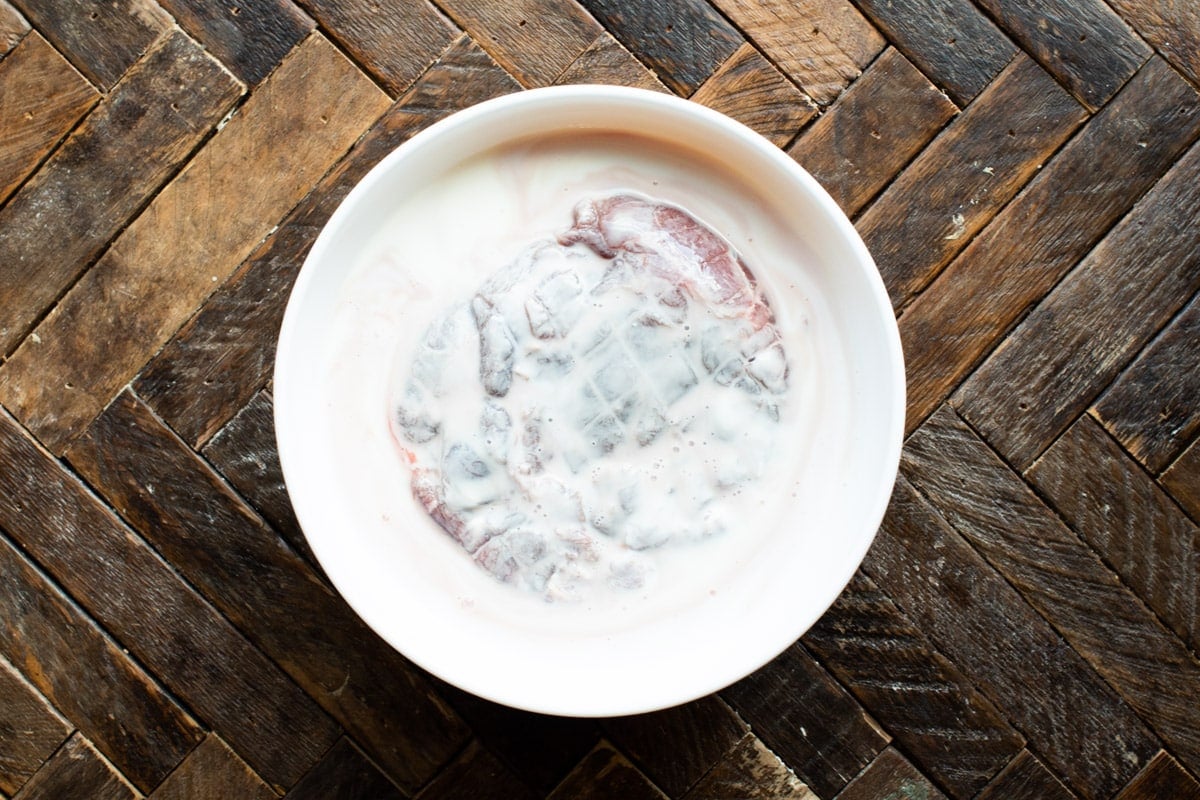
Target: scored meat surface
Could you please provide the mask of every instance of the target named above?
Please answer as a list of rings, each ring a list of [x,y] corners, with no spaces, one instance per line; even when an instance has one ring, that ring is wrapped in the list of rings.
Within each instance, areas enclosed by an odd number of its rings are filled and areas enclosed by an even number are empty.
[[[665,547],[687,548],[728,528],[736,497],[769,467],[788,384],[788,360],[771,309],[750,271],[727,241],[681,208],[629,192],[584,200],[575,207],[574,224],[556,239],[536,241],[482,285],[471,299],[447,310],[429,326],[410,364],[395,375],[391,417],[393,432],[412,468],[412,494],[433,519],[482,567],[499,579],[555,599],[581,599],[594,584],[634,591],[653,581],[655,568],[650,552]]]

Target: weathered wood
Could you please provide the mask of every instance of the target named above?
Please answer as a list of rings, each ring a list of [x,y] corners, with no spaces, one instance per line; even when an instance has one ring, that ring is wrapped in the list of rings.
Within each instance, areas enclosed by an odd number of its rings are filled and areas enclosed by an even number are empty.
[[[961,106],[970,102],[996,77],[1016,52],[1016,47],[977,7],[967,0],[857,0],[857,5],[888,39]]]
[[[1161,176],[1200,131],[1200,96],[1160,59],[1154,58],[1079,134],[1070,141],[1008,206],[1002,211],[908,308],[899,321],[908,378],[908,431],[916,427],[1027,310],[1045,294]]]
[[[121,235],[108,252],[71,290],[0,370],[0,400],[53,449],[61,450],[164,343],[359,136],[387,105],[387,97],[320,35],[315,33],[280,66],[232,119]],[[255,163],[267,158],[267,168]]]
[[[767,665],[722,693],[754,731],[803,781],[822,797],[830,797],[839,791],[888,744],[888,737],[849,694],[829,676],[803,646],[797,643]]]
[[[252,87],[256,87],[313,28],[315,23],[289,0],[264,0],[236,5],[207,3],[202,0],[160,0],[165,9],[173,15],[180,26],[199,41],[240,79]]]
[[[1027,750],[1022,750],[988,786],[976,796],[976,800],[1010,800],[1010,798],[1022,798],[1028,800],[1074,800],[1075,796],[1052,774],[1046,766]]]
[[[278,796],[214,733],[210,733],[200,745],[188,755],[175,771],[150,795],[150,800],[205,800],[221,798],[238,798],[242,800],[273,800]]]
[[[1188,75],[1195,84],[1200,85],[1200,6],[1176,0],[1107,0],[1108,4],[1126,20],[1141,36],[1178,69]]]
[[[673,798],[683,795],[742,739],[747,731],[746,726],[720,698],[714,695],[681,706],[649,714],[607,720],[602,724],[610,741],[622,750],[658,786]]]
[[[337,729],[315,704],[159,558],[75,477],[35,444],[7,415],[0,411],[0,462],[12,467],[0,472],[0,524],[93,616],[111,632],[176,695],[231,742],[269,782],[289,787],[314,763],[336,738]]]
[[[0,61],[0,204],[4,201],[36,167],[99,97],[95,89],[37,33],[33,32],[22,40],[9,56]]]
[[[1094,410],[1099,419],[1124,447],[1152,472],[1157,473],[1174,460],[1200,429],[1200,406],[1195,402],[1200,393],[1200,326],[1200,297],[1196,297],[1097,401]]]
[[[1200,438],[1196,438],[1191,445],[1163,474],[1161,478],[1162,485],[1168,490],[1195,522],[1200,523]]]
[[[63,719],[38,691],[25,680],[7,661],[0,659],[0,791],[10,795],[18,791],[46,760],[53,754],[72,732],[73,726]]]
[[[635,57],[609,33],[603,31],[553,82],[558,85],[589,83],[627,86],[670,93],[660,79]]]
[[[606,742],[601,741],[580,763],[549,796],[546,800],[606,800],[610,798],[621,798],[625,800],[665,800],[666,796],[632,765]]]
[[[791,141],[801,127],[818,114],[816,104],[772,65],[750,43],[745,43],[692,95],[691,99],[721,112],[747,125],[780,147]]]
[[[427,682],[398,653],[376,636],[330,588],[198,457],[129,392],[123,392],[70,451],[70,462],[196,587],[344,727],[403,788],[411,790],[425,782],[458,749],[466,734],[458,719],[432,692]]]
[[[1166,751],[1162,751],[1155,758],[1117,797],[1116,800],[1163,800],[1168,797],[1172,800],[1200,800],[1200,785],[1192,776],[1188,775]]]
[[[2,58],[12,50],[24,37],[30,31],[30,26],[20,12],[5,0],[0,0],[0,58]]]
[[[934,278],[994,215],[1015,195],[1043,163],[1087,116],[1086,111],[1033,61],[1020,54],[995,81],[920,154],[858,220],[856,225],[877,263],[896,308],[901,308]]]
[[[99,254],[106,244],[152,196],[229,109],[241,91],[235,80],[185,34],[177,33],[169,37],[134,68],[0,212],[0,352],[9,353],[31,325]]]
[[[789,769],[786,765],[753,734],[748,734],[685,795],[684,800],[819,800]]]
[[[982,364],[953,397],[953,404],[1019,471],[1024,469],[1087,407],[1139,349],[1161,328],[1200,287],[1200,227],[1194,224],[1200,217],[1200,145],[1194,147],[1030,314],[997,351]]]
[[[138,787],[145,791],[157,785],[202,737],[194,721],[170,699],[146,673],[56,586],[21,555],[5,536],[0,538],[0,643],[0,656],[20,667],[26,678],[121,770]]]
[[[661,0],[652,3],[634,4],[613,0],[579,0],[613,36],[651,68],[670,89],[683,96],[690,96],[744,41],[743,36],[704,0]]]
[[[980,551],[1149,724],[1186,764],[1200,765],[1200,726],[1196,726],[1196,698],[1200,696],[1200,663],[1086,544],[1064,525],[974,432],[946,406],[909,438],[904,456],[905,474],[929,498],[947,520]]]
[[[298,0],[308,11],[355,60],[363,65],[395,96],[405,92],[422,73],[456,39],[457,33],[428,0]]]
[[[223,288],[214,293],[138,378],[135,389],[193,447],[203,443],[240,410],[268,380],[273,364],[276,339],[292,283],[309,247],[341,201],[372,166],[413,134],[457,109],[519,88],[518,84],[466,37],[462,37],[364,136],[249,258]]]
[[[70,59],[75,66],[95,84],[105,90],[110,89],[125,73],[173,25],[170,16],[152,0],[116,0],[105,6],[83,14],[72,0],[15,0],[34,27]]]
[[[848,215],[853,216],[917,154],[956,113],[956,107],[896,50],[888,48],[846,92],[841,98],[788,148],[788,153],[820,182]]]
[[[475,742],[471,742],[462,755],[444,769],[414,800],[456,800],[461,797],[473,800],[531,800],[542,795],[536,795],[494,756]]]
[[[836,800],[874,800],[885,797],[900,800],[945,800],[945,796],[934,786],[899,753],[893,747],[888,747],[840,793],[836,796]]]
[[[833,675],[848,688],[920,767],[956,797],[971,797],[1020,750],[1025,741],[955,665],[933,648],[919,630],[871,580],[860,572],[828,611],[801,640]]]
[[[397,787],[357,749],[349,739],[344,737],[338,741],[312,770],[286,794],[287,800],[324,800],[329,797],[341,800],[400,800],[403,796]]]
[[[1103,106],[1152,54],[1152,50],[1101,0],[1043,0],[1035,5],[1019,0],[977,0],[978,4],[991,15],[1002,27],[1093,111]]]
[[[1194,651],[1200,651],[1200,528],[1190,522],[1165,493],[1154,483],[1088,415],[1082,416],[1025,475],[1038,490],[1121,577]]]
[[[42,767],[15,796],[13,800],[58,800],[69,797],[85,797],[91,800],[135,800],[140,796],[95,750],[80,734],[75,733]]]
[[[1086,798],[1111,798],[1159,748],[1158,741],[1141,720],[1003,577],[966,542],[902,476],[897,483],[885,521],[864,563],[864,570],[887,592],[925,634],[1003,711],[1034,749]]]

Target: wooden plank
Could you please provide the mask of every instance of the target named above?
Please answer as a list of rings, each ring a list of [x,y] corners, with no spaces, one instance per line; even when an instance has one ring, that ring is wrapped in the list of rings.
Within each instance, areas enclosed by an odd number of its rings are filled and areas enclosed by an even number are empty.
[[[137,392],[189,443],[198,447],[239,411],[268,380],[273,364],[276,340],[292,283],[309,247],[340,202],[371,167],[413,134],[459,108],[518,89],[518,85],[467,37],[463,36],[364,136],[247,260],[230,280],[207,300],[203,308],[181,329],[136,381]]]
[[[363,623],[199,457],[162,425],[149,409],[127,391],[122,393],[70,451],[70,462],[164,555],[169,562],[286,672],[355,738],[406,791],[421,785],[458,749],[466,733],[455,715],[432,693],[426,680]]]
[[[825,187],[848,215],[853,216],[911,160],[957,112],[955,106],[896,50],[888,48],[840,98],[787,151]]]
[[[33,32],[22,40],[9,56],[0,61],[0,204],[4,201],[36,167],[99,97],[95,89],[37,33]]]
[[[814,102],[765,59],[753,45],[745,43],[692,95],[691,99],[721,112],[747,125],[780,147],[789,143],[802,126],[816,116],[818,109]]]
[[[1093,408],[1096,416],[1127,450],[1152,472],[1157,473],[1174,460],[1200,429],[1200,405],[1195,401],[1200,395],[1200,370],[1195,369],[1200,362],[1200,295],[1183,310],[1104,394]]]
[[[28,0],[17,0],[23,12],[38,31],[68,57],[79,70],[103,90],[111,89],[132,65],[151,49],[152,45],[172,27],[171,17],[153,0],[115,0],[102,9],[95,9],[88,13],[82,13],[73,0],[41,0],[35,3]]]
[[[121,235],[109,251],[71,290],[0,370],[0,400],[53,449],[62,450],[237,266],[385,108],[388,98],[321,36],[315,33],[284,62],[231,120]]]
[[[1017,51],[1012,42],[969,0],[858,0],[857,5],[870,20],[881,29],[891,43],[905,53],[921,70],[946,91],[959,106],[966,106],[996,77]]]
[[[801,640],[882,725],[911,759],[955,797],[972,797],[1021,749],[1024,740],[954,664],[930,645],[924,635],[867,576],[859,572],[830,609]]]
[[[1200,145],[1194,146],[1085,259],[1034,310],[957,391],[952,404],[1019,470],[1024,470],[1089,405],[1130,359],[1180,308],[1200,287],[1200,227],[1193,224],[1200,216],[1200,194],[1193,190],[1200,181]]]
[[[416,796],[413,800],[457,800],[464,797],[473,800],[531,800],[542,795],[536,795],[496,758],[476,742],[472,742],[461,756],[441,771],[435,779]]]
[[[240,4],[217,4],[196,0],[161,0],[162,5],[171,13],[182,28],[198,40],[236,76],[251,87],[257,86],[314,27],[315,23],[290,0],[269,0]]]
[[[278,796],[214,733],[210,733],[200,745],[188,755],[175,771],[150,794],[150,800],[203,800],[225,797],[246,800],[273,800]]]
[[[1196,84],[1200,85],[1200,5],[1174,0],[1107,0],[1108,4],[1148,42],[1178,69],[1182,71]]]
[[[456,38],[457,33],[428,0],[298,0],[338,44],[344,48],[395,96],[402,94]]]
[[[823,106],[831,103],[885,47],[886,42],[869,22],[846,0],[803,0],[788,3],[764,4],[755,0],[715,0],[715,4],[787,75],[791,78],[811,97]]]
[[[1164,472],[1161,478],[1161,483],[1192,518],[1192,520],[1200,524],[1200,437],[1198,437],[1171,467]]]
[[[235,80],[186,35],[177,33],[170,36],[133,69],[0,212],[0,352],[9,353],[31,325],[99,254],[106,244],[152,196],[229,109],[241,90]],[[45,246],[47,240],[57,243],[53,249]],[[129,158],[131,151],[142,157]]]
[[[944,517],[1036,608],[1189,766],[1200,764],[1200,728],[1196,724],[1196,698],[1200,696],[1200,663],[1101,559],[1040,501],[1030,488],[951,410],[945,406],[909,438],[904,457],[906,475],[933,503]]]
[[[5,0],[0,0],[0,58],[2,58],[12,50],[25,36],[30,31],[30,26],[20,12]]]
[[[547,800],[606,800],[610,798],[620,798],[624,800],[665,800],[666,796],[631,764],[606,742],[602,741],[597,745],[547,798]]]
[[[337,742],[314,768],[284,796],[289,800],[325,800],[332,797],[341,800],[400,800],[403,796],[397,787],[357,749],[349,739],[343,737]]]
[[[902,308],[939,273],[1018,191],[1087,116],[1086,111],[1033,61],[1020,54],[987,89],[926,148],[859,219],[856,225],[877,263],[896,308]]]
[[[441,0],[440,5],[459,26],[469,34],[506,70],[527,87],[550,85],[604,30],[575,0]]]
[[[747,735],[693,787],[683,800],[819,800],[815,794],[789,770],[787,766],[752,733]]]
[[[652,3],[636,4],[615,0],[579,0],[582,5],[618,40],[656,73],[670,89],[681,96],[688,97],[725,61],[734,53],[744,40],[741,34],[705,0],[660,0]]]
[[[1162,751],[1155,758],[1117,797],[1116,800],[1162,800],[1167,797],[1173,800],[1200,800],[1200,785],[1192,776],[1188,775],[1166,751]]]
[[[883,797],[909,800],[945,800],[945,796],[902,755],[889,746],[860,774],[841,792],[836,796],[836,800],[875,800]]]
[[[1173,631],[1200,652],[1200,529],[1189,520],[1160,488],[1133,462],[1090,416],[1081,417],[1025,475],[1069,523]]]
[[[5,659],[0,659],[0,791],[10,795],[18,791],[46,760],[54,753],[73,731],[73,727],[63,719],[39,692],[32,686]]]
[[[610,741],[624,752],[658,786],[673,798],[683,795],[744,737],[747,727],[719,697],[712,695],[696,701],[655,713],[611,719],[604,722],[603,727]]]
[[[7,537],[0,536],[0,598],[0,656],[19,666],[28,680],[143,791],[157,785],[202,737],[195,723],[163,691],[101,628],[19,553]]]
[[[80,734],[76,733],[42,767],[15,796],[13,800],[60,800],[67,797],[86,797],[90,800],[136,800],[140,795],[95,750]]]
[[[269,782],[286,787],[295,782],[336,739],[337,729],[312,701],[157,556],[75,477],[35,444],[12,419],[0,411],[0,462],[13,467],[0,474],[0,525],[92,615],[110,631],[178,697],[229,740]]]
[[[1008,800],[1012,798],[1024,798],[1028,800],[1073,800],[1076,796],[1061,783],[1039,759],[1027,750],[1023,750],[976,797],[975,800]]]
[[[589,83],[626,86],[664,92],[670,92],[655,74],[639,61],[609,33],[603,31],[553,82],[558,85]]]
[[[722,693],[754,731],[803,781],[822,797],[830,797],[839,791],[888,744],[888,738],[851,695],[829,676],[803,646],[797,643],[767,665]]]
[[[998,215],[905,311],[900,320],[908,380],[908,431],[916,427],[1028,309],[1045,294],[1162,175],[1200,131],[1200,96],[1159,58],[1152,59],[1118,96],[1072,139],[1009,205]]]
[[[1006,715],[1028,740],[1030,746],[1087,798],[1111,798],[1160,747],[1143,722],[1002,576],[998,573],[900,476],[885,521],[864,563],[864,569],[913,621]]]
[[[975,0],[1004,29],[1092,111],[1102,107],[1152,54],[1151,48],[1137,36],[1127,24],[1101,0],[1047,0],[1034,4],[1018,0]]]

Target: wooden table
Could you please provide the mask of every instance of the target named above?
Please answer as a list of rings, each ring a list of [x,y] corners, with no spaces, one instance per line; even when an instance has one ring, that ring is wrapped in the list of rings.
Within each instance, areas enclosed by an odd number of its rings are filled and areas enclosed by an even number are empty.
[[[1184,0],[445,0],[152,1],[0,0],[0,699],[0,797],[523,798],[1200,798],[1200,223],[1200,7]],[[325,583],[290,512],[273,445],[270,372],[277,329],[292,280],[316,234],[348,189],[389,150],[450,111],[521,88],[568,82],[624,83],[688,96],[750,124],[818,176],[855,222],[878,261],[898,314],[909,370],[908,441],[891,509],[861,572],[817,627],[767,667],[718,695],[651,716],[595,721],[539,717],[480,701],[421,673],[372,634]]]

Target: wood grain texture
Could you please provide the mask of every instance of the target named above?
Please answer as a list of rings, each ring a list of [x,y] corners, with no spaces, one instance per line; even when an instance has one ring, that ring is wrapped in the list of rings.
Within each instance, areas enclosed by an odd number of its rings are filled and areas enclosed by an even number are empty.
[[[1159,748],[1158,740],[1138,717],[1026,600],[973,549],[903,477],[898,480],[885,521],[864,563],[864,569],[926,635],[994,702],[1040,755],[1085,798],[1108,798],[1125,785]]]
[[[416,796],[413,800],[456,800],[460,798],[470,798],[474,800],[531,800],[542,795],[536,794],[523,783],[499,760],[476,742],[472,742],[465,751]]]
[[[313,28],[316,23],[289,0],[262,0],[241,4],[217,4],[196,0],[161,0],[163,6],[186,32],[198,40],[237,77],[251,87],[256,87]]]
[[[135,800],[140,796],[82,736],[75,734],[41,768],[14,797],[14,800],[60,800],[67,797],[85,797],[91,800]]]
[[[580,84],[584,83],[629,86],[668,93],[670,92],[657,76],[634,56],[609,33],[603,32],[554,80],[555,85]]]
[[[285,796],[289,800],[324,800],[329,797],[341,800],[400,800],[403,796],[397,787],[360,752],[349,739],[343,737],[328,751],[318,764],[295,785]]]
[[[0,351],[9,354],[30,326],[89,265],[118,231],[125,226],[227,112],[241,91],[235,80],[187,36],[177,32],[163,41],[104,99],[0,213]],[[138,152],[142,157],[131,159],[130,152]]]
[[[1030,184],[997,216],[908,308],[899,321],[908,378],[908,431],[940,404],[957,383],[1046,292],[1097,243],[1113,224],[1155,183],[1200,131],[1200,96],[1160,59],[1154,58],[1134,77],[1123,91],[1056,155]]]
[[[608,743],[602,741],[579,764],[547,798],[547,800],[602,800],[619,797],[623,800],[665,800],[666,796]]]
[[[819,800],[762,741],[752,734],[748,734],[700,780],[684,798],[684,800]]]
[[[933,647],[918,629],[865,574],[858,574],[828,611],[801,640],[891,735],[910,758],[955,797],[973,797],[1022,747],[1024,740],[958,668]]]
[[[63,743],[74,729],[18,671],[5,660],[0,659],[0,791],[10,795],[18,791],[38,769]]]
[[[889,39],[960,106],[968,104],[999,74],[1018,49],[977,7],[967,0],[857,0],[858,7]]]
[[[354,615],[350,608],[198,457],[129,392],[123,392],[70,451],[70,462],[195,586],[351,734],[408,791],[421,785],[454,753],[465,738],[460,720],[432,693],[426,680]]]
[[[8,54],[24,37],[30,30],[30,26],[21,13],[6,0],[0,0],[0,59]]]
[[[37,166],[99,97],[95,89],[37,33],[33,32],[22,40],[9,56],[0,61],[0,204],[4,201]]]
[[[215,734],[211,732],[151,794],[149,800],[206,800],[227,797],[242,800],[273,800],[278,796]]]
[[[290,289],[309,247],[341,201],[372,166],[413,134],[455,110],[520,87],[469,39],[463,37],[382,117],[242,265],[235,274],[168,343],[135,382],[136,389],[165,421],[193,446],[200,446],[246,404],[268,380],[273,364],[276,340]]]
[[[1037,498],[1033,491],[946,406],[909,438],[904,457],[905,473],[953,526],[979,550],[1150,725],[1186,764],[1200,764],[1200,728],[1196,727],[1195,698],[1200,696],[1200,663],[1095,553]]]
[[[1118,796],[1116,800],[1161,800],[1166,797],[1175,800],[1200,800],[1200,785],[1193,776],[1188,775],[1166,751],[1162,751],[1155,758]]]
[[[902,308],[935,277],[993,216],[1014,196],[1087,115],[1084,109],[1032,60],[1019,55],[982,94],[932,142],[857,221],[856,226],[875,259],[896,308]]]
[[[794,80],[809,96],[822,105],[830,104],[884,48],[885,41],[868,21],[846,0],[801,0],[789,3],[764,4],[746,0],[715,0],[715,4],[786,74]]]
[[[745,43],[692,95],[691,99],[723,113],[747,125],[778,146],[789,143],[802,126],[817,115],[817,105],[802,92],[771,64],[751,44]]]
[[[7,415],[0,411],[0,462],[13,466],[0,473],[0,524],[93,616],[110,631],[177,696],[209,724],[215,726],[270,783],[290,787],[336,739],[337,729],[315,704],[156,555],[76,478],[33,442]]]
[[[1159,472],[1176,458],[1200,429],[1200,409],[1194,401],[1200,394],[1200,303],[1200,297],[1194,297],[1184,310],[1162,332],[1098,400],[1094,409],[1096,416],[1127,450],[1153,473]]]
[[[1128,25],[1101,0],[1047,0],[1033,5],[1019,0],[976,0],[1002,27],[1092,110],[1102,107],[1152,54],[1151,48],[1136,35]]]
[[[110,89],[125,73],[172,25],[171,17],[153,0],[115,0],[102,9],[93,9],[88,13],[80,13],[71,0],[15,0],[37,30],[66,55],[79,70],[104,91]]]
[[[26,678],[135,784],[144,791],[156,786],[203,737],[195,723],[102,629],[28,561],[6,537],[0,536],[0,606],[0,655],[20,668]]]
[[[705,0],[658,0],[643,4],[624,3],[619,0],[580,0],[581,4],[620,42],[639,57],[672,91],[685,97],[690,96],[744,41],[742,35]]]
[[[897,800],[945,800],[945,796],[934,786],[899,753],[893,747],[888,747],[860,774],[841,792],[836,796],[836,800],[874,800],[885,797]]]
[[[763,668],[721,692],[755,733],[792,768],[800,779],[822,797],[831,797],[839,791],[888,744],[888,737],[850,694],[831,678],[802,645],[795,644]]]
[[[1162,485],[1168,490],[1195,522],[1200,523],[1200,438],[1197,438],[1171,466],[1163,474],[1161,478]]]
[[[1200,146],[1194,146],[1118,225],[1035,309],[954,395],[953,404],[1019,471],[1025,469],[1079,414],[1083,412],[1129,360],[1200,287],[1200,227],[1193,224],[1200,216],[1200,193],[1193,191],[1200,180]]]
[[[1025,474],[1038,491],[1177,635],[1195,651],[1200,652],[1200,528],[1190,522],[1169,497],[1120,448],[1090,416],[1083,415]]]
[[[1027,750],[1022,750],[988,786],[976,796],[976,800],[1008,800],[1012,798],[1024,798],[1028,800],[1074,800],[1075,796],[1057,779],[1041,761]]]
[[[388,98],[321,36],[315,33],[292,55],[121,236],[101,260],[71,290],[0,370],[0,399],[52,449],[62,450],[236,267],[385,108]]]
[[[1190,78],[1194,84],[1200,85],[1200,8],[1196,4],[1174,0],[1105,0],[1118,13],[1149,43],[1170,62]]]
[[[847,215],[854,216],[914,157],[957,112],[955,105],[894,49],[888,48],[846,92],[843,96],[788,148],[788,152],[827,189]]]

